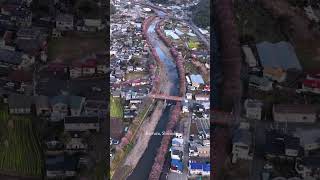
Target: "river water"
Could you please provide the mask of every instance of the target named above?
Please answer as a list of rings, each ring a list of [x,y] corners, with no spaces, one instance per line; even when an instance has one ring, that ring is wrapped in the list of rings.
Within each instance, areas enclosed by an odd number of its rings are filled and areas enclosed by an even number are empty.
[[[168,48],[164,44],[158,37],[155,31],[155,25],[159,20],[157,19],[152,23],[148,29],[148,36],[150,40],[152,45],[156,50],[157,54],[159,55],[160,59],[164,64],[168,76],[168,80],[171,85],[170,91],[170,95],[176,96],[179,95],[179,81],[178,72],[176,66]],[[162,139],[162,135],[153,135],[150,140],[147,148],[132,173],[126,180],[147,180],[149,176],[153,163]],[[167,106],[164,110],[156,127],[154,131],[160,133],[166,129],[166,125],[169,120],[171,112],[171,106]]]

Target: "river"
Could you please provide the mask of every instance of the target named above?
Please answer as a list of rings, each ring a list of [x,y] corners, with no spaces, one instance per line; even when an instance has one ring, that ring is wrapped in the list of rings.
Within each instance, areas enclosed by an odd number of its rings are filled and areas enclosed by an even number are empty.
[[[156,50],[157,54],[159,55],[160,59],[164,64],[165,70],[168,76],[168,80],[171,86],[170,91],[170,95],[177,96],[179,95],[179,81],[178,72],[173,58],[170,53],[169,49],[164,44],[158,37],[155,31],[155,26],[159,21],[159,19],[155,19],[151,24],[148,29],[148,36],[150,40],[152,45]],[[127,179],[128,180],[147,180],[149,176],[153,163],[162,139],[161,135],[153,135],[150,140],[147,148],[133,171]],[[161,134],[161,132],[166,130],[166,126],[169,120],[171,112],[171,106],[167,106],[164,110],[158,123],[155,129],[155,132],[159,132]]]

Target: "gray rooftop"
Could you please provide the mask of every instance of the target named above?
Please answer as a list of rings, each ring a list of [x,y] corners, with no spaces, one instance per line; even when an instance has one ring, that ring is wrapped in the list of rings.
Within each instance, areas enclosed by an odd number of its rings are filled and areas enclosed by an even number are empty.
[[[8,99],[9,108],[31,108],[31,106],[33,102],[33,98],[32,96],[28,96],[17,94],[11,94],[8,98]]]
[[[293,47],[290,43],[282,41],[277,43],[263,42],[259,43],[256,45],[257,49],[260,59],[260,61],[263,67],[280,68],[285,69],[283,70],[293,69],[302,70],[300,63],[296,55],[295,51]]]
[[[0,62],[8,63],[10,64],[19,65],[22,61],[22,53],[20,52],[12,51],[4,49],[0,49]]]

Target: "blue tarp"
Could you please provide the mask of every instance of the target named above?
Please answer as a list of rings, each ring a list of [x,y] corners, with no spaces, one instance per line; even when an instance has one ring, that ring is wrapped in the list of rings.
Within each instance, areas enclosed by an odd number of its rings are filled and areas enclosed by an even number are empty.
[[[172,159],[171,162],[171,166],[175,167],[180,171],[184,170],[183,169],[183,165],[182,162],[176,159]]]

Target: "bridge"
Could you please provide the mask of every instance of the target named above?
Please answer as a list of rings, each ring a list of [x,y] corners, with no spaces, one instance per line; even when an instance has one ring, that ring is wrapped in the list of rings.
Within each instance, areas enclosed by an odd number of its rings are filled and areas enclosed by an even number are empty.
[[[148,96],[155,99],[169,100],[178,101],[184,101],[184,97],[177,96],[173,96],[161,94],[149,94]]]

